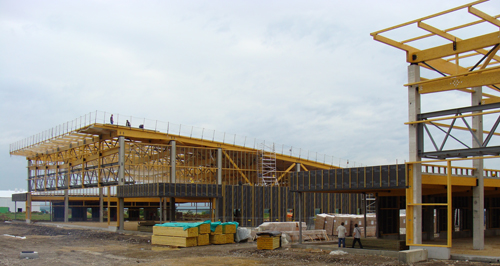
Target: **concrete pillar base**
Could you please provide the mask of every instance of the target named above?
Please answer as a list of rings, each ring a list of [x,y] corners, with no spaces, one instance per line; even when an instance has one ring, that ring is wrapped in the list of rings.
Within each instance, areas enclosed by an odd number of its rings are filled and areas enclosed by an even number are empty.
[[[414,249],[412,250],[408,250],[400,251],[398,255],[399,255],[399,261],[406,264],[414,263],[423,261],[427,261],[428,257],[428,251],[425,249]]]
[[[449,260],[451,256],[451,248],[443,247],[435,247],[421,246],[415,247],[417,246],[410,246],[410,250],[416,250],[423,249],[427,250],[427,254],[428,259],[436,259]]]

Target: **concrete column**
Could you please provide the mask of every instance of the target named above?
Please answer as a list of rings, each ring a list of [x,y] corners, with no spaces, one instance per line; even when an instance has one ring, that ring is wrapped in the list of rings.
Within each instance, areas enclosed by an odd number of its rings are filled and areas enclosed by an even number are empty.
[[[417,121],[417,117],[421,112],[421,101],[418,86],[408,86],[408,106],[409,122]],[[420,146],[419,148],[421,137],[418,132],[419,125],[415,124],[416,125],[409,125],[409,158],[410,162],[422,161],[419,155]],[[422,203],[422,182],[421,164],[413,164],[413,182],[411,185],[413,192],[413,203]],[[412,215],[413,227],[414,236],[411,236],[414,244],[422,244],[422,206],[414,206],[413,214],[406,213],[408,215]],[[420,81],[420,67],[416,64],[411,64],[408,68],[408,82],[412,83]]]
[[[175,204],[175,199],[176,198],[172,197],[170,199],[170,205],[169,203],[170,209],[170,222],[176,221],[175,220],[175,215],[176,211]]]
[[[483,159],[475,159],[473,161],[474,175],[477,179],[477,186],[473,187],[472,191],[473,193],[473,203],[472,207],[473,211],[473,249],[478,250],[484,250],[484,194]],[[473,141],[472,147],[475,148],[481,147],[483,140],[483,115],[479,116],[474,116],[472,119],[472,128],[476,130],[474,133],[479,142],[478,144],[473,137],[472,143]],[[480,105],[482,98],[482,87],[471,88],[475,91],[471,95],[472,106]]]
[[[162,197],[160,197],[159,202],[160,218],[159,216],[160,220],[160,223],[163,223],[164,219],[163,218],[163,213],[162,209],[163,211],[163,206],[161,205],[163,205],[162,201],[163,203]]]
[[[171,140],[170,142],[171,148],[170,157],[171,175],[171,183],[176,183],[176,142],[175,140]]]
[[[170,141],[171,149],[170,157],[171,171],[171,183],[176,183],[176,142],[177,141],[174,140]],[[171,222],[176,220],[175,219],[175,199],[176,198],[172,197],[170,198],[169,211],[170,211],[169,215],[169,219]]]
[[[365,193],[363,193],[364,199],[363,203],[363,207],[364,211],[363,210],[364,216],[364,238],[368,237],[367,236],[367,226],[368,228],[367,221],[367,194]]]
[[[222,149],[220,148],[218,148],[217,153],[217,184],[220,185],[222,184]]]
[[[168,203],[167,197],[164,197],[160,199],[163,201],[162,208],[163,208],[161,214],[162,212],[163,220],[163,221],[167,221],[168,214],[167,209],[168,209],[167,206],[167,201]]]
[[[31,193],[29,192],[27,193],[26,210],[26,214],[25,219],[27,224],[31,223],[31,214],[32,208]]]
[[[302,211],[303,203],[303,196],[302,192],[300,192],[298,193],[299,197],[298,211],[299,221],[299,244],[302,244],[302,227],[303,209]],[[300,163],[296,163],[296,169],[295,169],[297,173],[301,171]]]
[[[64,221],[66,224],[69,220],[69,191],[67,188],[64,193]]]
[[[120,186],[125,184],[124,175],[125,150],[125,141],[124,136],[119,136],[118,138],[119,142],[119,146],[118,163],[119,166],[118,171],[118,185],[121,185]],[[118,230],[121,231],[124,229],[124,198],[119,196],[118,201],[118,210],[117,208],[118,214]]]
[[[302,244],[302,221],[303,213],[302,209],[303,203],[303,194],[302,192],[298,192],[299,196],[299,244]]]
[[[99,222],[102,223],[103,223],[104,209],[103,204],[104,206],[103,190],[102,186],[100,189],[99,187]]]

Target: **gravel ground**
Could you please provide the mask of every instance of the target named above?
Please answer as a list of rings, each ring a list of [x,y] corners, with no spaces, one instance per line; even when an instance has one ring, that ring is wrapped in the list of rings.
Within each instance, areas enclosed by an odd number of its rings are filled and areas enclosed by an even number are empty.
[[[394,258],[380,256],[343,254],[339,255],[330,255],[328,251],[305,249],[296,249],[284,247],[273,251],[263,250],[257,250],[255,242],[221,245],[214,245],[186,248],[155,246],[150,245],[150,236],[146,235],[127,234],[104,231],[60,228],[56,226],[42,226],[34,224],[14,223],[6,223],[0,222],[0,265],[136,265],[140,264],[157,265],[284,265],[403,265]],[[492,265],[494,264],[476,263],[461,261],[431,261],[414,264],[418,265]],[[20,251],[38,251],[39,259],[19,259]],[[7,236],[3,234],[26,237],[25,239]]]

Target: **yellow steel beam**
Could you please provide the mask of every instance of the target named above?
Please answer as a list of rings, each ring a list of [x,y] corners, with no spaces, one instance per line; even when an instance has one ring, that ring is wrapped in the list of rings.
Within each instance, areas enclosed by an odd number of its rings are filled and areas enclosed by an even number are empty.
[[[385,32],[399,28],[410,25],[415,23],[433,18],[442,15],[456,11],[462,9],[482,3],[487,1],[489,0],[479,0],[450,9],[437,13],[430,15],[417,19],[404,23],[394,26],[381,30],[371,33],[372,36]]]
[[[470,5],[468,9],[469,13],[470,13],[484,20],[489,22],[494,25],[500,27],[500,21],[489,15],[471,6]]]
[[[309,171],[304,164],[301,163],[300,165],[305,171]]]
[[[453,35],[422,22],[418,22],[418,27],[419,27],[434,34],[442,37],[450,41],[460,42],[463,41],[463,40]],[[458,52],[455,58],[447,60],[446,61],[454,60],[458,68],[459,63],[456,57],[461,58],[465,58],[471,56],[478,55],[476,54],[481,54],[485,55],[489,53],[490,52],[484,49],[476,49],[476,52],[463,56],[459,56]],[[489,55],[487,61],[486,59],[483,65],[484,69],[494,57],[499,61],[500,57],[495,57],[495,54],[498,49],[498,46],[495,51],[492,51]]]
[[[487,85],[498,84],[500,83],[500,70],[498,67],[493,70],[489,69],[484,69],[492,71],[482,71],[478,73],[475,71],[470,74],[466,75],[463,74],[459,75],[451,76],[444,78],[435,79],[431,81],[427,81],[416,84],[406,84],[406,86],[413,85],[419,85],[419,93],[423,94],[444,91],[475,87]]]
[[[500,97],[489,97],[491,98],[483,99],[482,98],[481,103],[484,104],[488,104],[500,102]]]
[[[222,150],[223,153],[230,162],[235,168],[242,176],[250,185],[253,185],[243,172],[241,170],[238,166],[231,158],[226,152],[225,150]]]
[[[408,53],[407,61],[411,63],[416,63],[436,59],[442,58],[448,56],[462,53],[476,50],[495,45],[500,43],[500,37],[498,32],[493,32],[488,34],[460,41],[456,41],[456,46],[452,43],[439,46],[416,52],[412,52]]]

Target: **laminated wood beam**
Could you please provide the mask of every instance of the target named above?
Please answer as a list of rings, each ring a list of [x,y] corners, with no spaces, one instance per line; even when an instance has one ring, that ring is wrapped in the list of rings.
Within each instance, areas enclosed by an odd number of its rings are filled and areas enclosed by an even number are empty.
[[[495,45],[500,43],[500,34],[497,32],[487,34],[453,43],[443,45],[416,52],[409,52],[408,55],[407,61],[411,63],[417,63],[437,59],[444,57],[467,52],[476,50]]]
[[[243,172],[241,170],[238,166],[231,158],[224,149],[223,152],[222,150],[223,154],[227,157],[230,162],[242,176],[250,185],[253,185]]]

